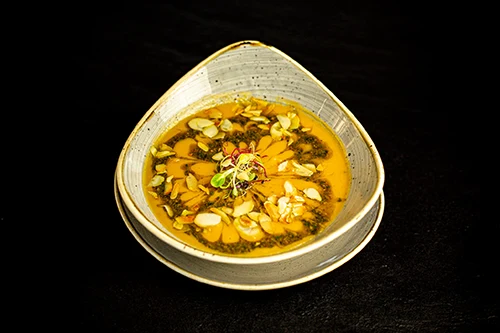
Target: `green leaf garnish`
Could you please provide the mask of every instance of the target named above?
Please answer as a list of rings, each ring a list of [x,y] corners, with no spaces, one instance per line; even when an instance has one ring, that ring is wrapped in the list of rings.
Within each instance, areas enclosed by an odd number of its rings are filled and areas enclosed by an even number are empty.
[[[248,148],[236,148],[231,154],[227,155],[221,160],[219,162],[218,167],[221,172],[218,173],[213,176],[210,182],[213,187],[224,189],[231,188],[230,192],[233,196],[244,195],[253,182],[258,181],[264,181],[267,179],[259,179],[260,174],[267,178],[266,172],[259,154],[254,151],[254,145]],[[241,177],[241,175],[246,175],[249,177]]]
[[[210,182],[213,187],[217,188],[223,185],[225,181],[226,178],[225,175],[221,173],[217,173],[217,174],[213,176]]]

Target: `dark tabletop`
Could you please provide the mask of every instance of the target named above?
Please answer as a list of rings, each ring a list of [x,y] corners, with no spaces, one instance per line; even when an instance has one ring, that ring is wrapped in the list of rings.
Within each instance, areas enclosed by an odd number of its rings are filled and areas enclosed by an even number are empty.
[[[71,106],[75,111],[73,141],[81,153],[79,187],[81,202],[84,207],[73,222],[80,229],[73,257],[79,269],[69,290],[76,319],[68,331],[102,332],[490,332],[499,327],[499,304],[493,270],[499,258],[490,258],[494,247],[490,242],[499,231],[497,222],[480,221],[480,176],[484,167],[477,145],[479,137],[471,137],[469,129],[482,121],[472,102],[464,100],[456,68],[450,65],[452,43],[459,39],[445,10],[430,10],[427,6],[396,1],[356,3],[332,1],[322,5],[309,1],[296,2],[246,1],[200,2],[176,1],[163,4],[74,6],[64,19],[73,33],[70,38],[71,60],[67,70],[71,72],[77,86]],[[219,288],[190,279],[170,269],[145,251],[127,229],[116,206],[113,190],[113,177],[119,153],[134,126],[155,101],[189,70],[214,52],[231,43],[249,39],[275,46],[301,64],[320,80],[348,107],[367,130],[378,149],[385,167],[386,177],[384,188],[386,207],[379,229],[365,248],[348,262],[329,273],[311,281],[282,289],[250,292]]]

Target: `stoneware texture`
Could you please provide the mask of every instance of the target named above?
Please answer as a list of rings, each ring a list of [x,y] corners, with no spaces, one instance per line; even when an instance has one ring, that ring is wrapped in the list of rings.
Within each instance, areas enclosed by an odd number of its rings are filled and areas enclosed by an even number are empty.
[[[129,229],[140,243],[152,254],[169,267],[187,276],[209,284],[238,289],[272,289],[307,281],[334,269],[360,251],[372,237],[380,222],[383,213],[384,201],[382,190],[385,178],[383,164],[372,140],[354,115],[318,80],[298,63],[276,48],[254,41],[242,41],[228,46],[216,52],[191,70],[166,92],[146,113],[138,123],[125,143],[117,164],[115,181],[117,205]],[[271,101],[295,101],[316,114],[338,135],[345,147],[352,174],[352,185],[343,210],[327,228],[310,242],[282,254],[256,258],[239,258],[221,255],[209,254],[191,247],[178,240],[163,227],[148,207],[142,185],[143,166],[150,147],[160,134],[178,121],[202,109],[249,94]]]

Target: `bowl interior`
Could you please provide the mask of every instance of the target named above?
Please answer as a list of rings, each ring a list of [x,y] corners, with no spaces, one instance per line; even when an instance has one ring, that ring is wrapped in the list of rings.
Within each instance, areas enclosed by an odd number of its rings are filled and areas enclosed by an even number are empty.
[[[241,42],[229,46],[215,53],[190,71],[165,93],[150,109],[139,122],[127,141],[120,157],[117,172],[117,176],[120,193],[126,205],[139,221],[161,238],[179,248],[187,248],[162,226],[148,206],[142,185],[143,167],[150,148],[160,134],[180,120],[207,107],[248,95],[274,102],[287,101],[297,102],[320,117],[336,134],[344,145],[350,165],[352,178],[350,193],[343,209],[332,224],[316,237],[315,243],[330,240],[351,227],[367,213],[381,194],[384,175],[381,161],[373,143],[360,124],[346,107],[320,82],[310,73],[295,61],[275,48],[256,42]]]

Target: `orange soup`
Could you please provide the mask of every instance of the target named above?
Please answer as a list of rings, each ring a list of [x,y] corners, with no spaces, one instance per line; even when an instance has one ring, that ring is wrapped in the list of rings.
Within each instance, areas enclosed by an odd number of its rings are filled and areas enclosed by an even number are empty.
[[[145,165],[143,183],[148,202],[159,221],[178,238],[194,247],[208,252],[227,255],[252,257],[275,254],[294,248],[322,231],[341,210],[349,190],[351,178],[345,150],[337,136],[313,113],[294,103],[285,104],[253,98],[246,98],[223,104],[201,111],[181,121],[160,136],[151,148]]]

